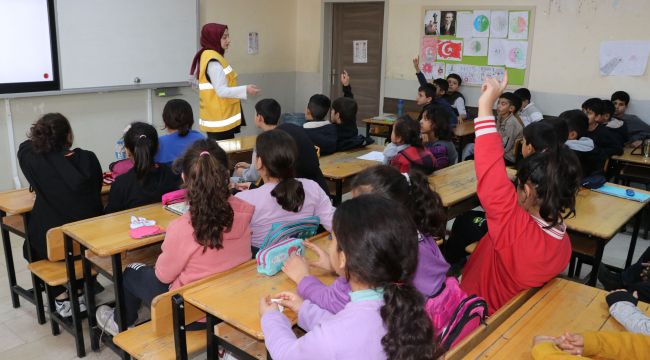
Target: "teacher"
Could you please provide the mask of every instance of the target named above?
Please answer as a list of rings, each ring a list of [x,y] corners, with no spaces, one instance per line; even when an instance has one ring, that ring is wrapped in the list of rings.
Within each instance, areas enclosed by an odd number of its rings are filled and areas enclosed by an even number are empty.
[[[234,138],[235,133],[239,133],[241,125],[246,125],[243,117],[240,99],[246,99],[248,95],[254,96],[260,91],[255,85],[237,86],[237,74],[223,56],[230,44],[228,26],[220,24],[210,23],[203,26],[200,40],[201,48],[196,54],[192,63],[191,74],[197,76],[199,85],[199,98],[200,102],[199,121],[200,129],[206,132],[209,139],[220,140]]]

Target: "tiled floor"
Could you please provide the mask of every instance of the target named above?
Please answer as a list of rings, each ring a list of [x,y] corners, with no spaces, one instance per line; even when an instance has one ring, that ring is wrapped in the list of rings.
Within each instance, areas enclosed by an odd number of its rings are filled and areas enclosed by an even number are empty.
[[[56,360],[77,359],[73,337],[64,331],[58,336],[51,336],[49,322],[41,326],[37,322],[34,306],[23,300],[19,309],[12,308],[10,296],[7,290],[8,286],[5,263],[3,254],[0,260],[0,359],[41,359]],[[629,233],[624,234],[620,233],[606,246],[604,257],[606,263],[617,266],[623,266],[629,243],[631,237]],[[23,287],[29,288],[31,283],[30,275],[26,268],[26,263],[22,258],[22,239],[14,238],[12,242],[18,281]],[[87,359],[116,359],[120,358],[111,350],[105,347],[97,354],[90,350],[89,339],[87,333],[87,323],[84,321],[84,330]],[[99,302],[106,301],[112,298],[112,285],[100,277],[100,281],[105,285],[106,289],[99,297]],[[650,241],[639,237],[634,258],[636,260],[645,249],[650,245]],[[589,265],[584,265],[582,273],[583,278],[590,272]]]

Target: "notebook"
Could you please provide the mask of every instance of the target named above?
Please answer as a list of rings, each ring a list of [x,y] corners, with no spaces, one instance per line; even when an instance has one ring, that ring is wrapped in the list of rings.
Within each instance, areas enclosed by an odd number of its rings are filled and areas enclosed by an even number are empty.
[[[650,199],[650,195],[639,191],[634,190],[634,194],[631,196],[626,193],[627,188],[617,187],[619,186],[609,185],[605,184],[599,188],[591,190],[594,191],[622,198],[636,201],[641,202],[646,202]]]
[[[182,215],[188,211],[189,209],[189,204],[188,204],[184,201],[182,202],[176,203],[168,205],[163,206],[166,210],[170,211],[178,215]]]

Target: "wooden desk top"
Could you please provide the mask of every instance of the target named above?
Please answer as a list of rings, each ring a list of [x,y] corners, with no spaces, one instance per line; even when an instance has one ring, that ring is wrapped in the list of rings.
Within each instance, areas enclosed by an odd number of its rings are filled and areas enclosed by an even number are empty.
[[[364,155],[372,151],[376,151],[383,152],[384,146],[374,144],[361,148],[344,151],[321,157],[320,159],[320,167],[325,177],[329,179],[339,180],[351,177],[370,167],[381,164],[381,162],[357,159],[357,157]]]
[[[562,279],[557,278],[552,280],[532,297],[463,358],[468,359],[533,359],[530,352],[533,336],[540,335],[558,336],[567,331],[577,333],[588,331],[606,330],[611,331],[624,331],[623,327],[610,316],[605,299],[606,291]],[[650,305],[640,302],[639,307],[645,312],[650,314]]]
[[[634,201],[600,193],[586,189],[581,189],[576,198],[576,216],[565,220],[567,227],[571,230],[577,231],[581,233],[594,236],[606,240],[613,238],[620,228],[625,224],[638,212],[647,204],[640,202]],[[606,185],[630,188],[610,183]],[[636,192],[649,193],[638,189],[633,189]]]
[[[364,123],[374,125],[379,125],[390,126],[394,125],[395,121],[396,120],[378,119],[368,118],[362,120]]]
[[[164,234],[149,237],[141,239],[134,239],[129,236],[130,224],[130,217],[133,215],[153,220],[155,220],[157,225],[167,228],[170,222],[179,216],[164,209],[161,203],[154,204],[88,219],[62,226],[62,231],[87,248],[99,256],[108,256],[139,248],[162,241],[164,238]]]
[[[12,214],[13,215],[26,213],[31,211],[34,205],[36,194],[29,191],[29,188],[22,188],[22,189],[0,192],[0,209],[8,214]],[[101,191],[102,195],[107,194],[110,189],[110,185],[103,185]]]
[[[477,180],[474,165],[474,160],[469,160],[461,162],[440,170],[435,171],[429,178],[429,183],[432,189],[440,195],[444,206],[449,207],[469,198],[476,195],[477,187]],[[507,173],[511,176],[517,174],[515,170],[507,168]]]
[[[259,302],[262,297],[275,294],[281,291],[295,291],[296,285],[282,272],[270,277],[257,272],[255,261],[251,261],[236,271],[227,274],[215,281],[185,293],[183,296],[185,300],[205,312],[213,315],[259,340],[263,340],[264,336],[261,327],[259,312]],[[327,243],[327,232],[316,236],[309,240],[316,243],[324,249]],[[297,314],[286,308],[283,313],[295,324],[297,320]],[[336,277],[329,275],[316,275],[327,284],[332,283]],[[311,259],[314,255],[310,250],[306,250],[306,257]]]
[[[633,149],[631,148],[625,148],[623,155],[616,155],[612,156],[613,160],[624,162],[632,164],[650,166],[650,157],[645,157],[642,155],[632,155],[631,153]]]
[[[257,135],[246,135],[248,136],[243,136],[232,139],[224,140],[217,141],[218,145],[227,153],[249,152],[254,149]]]
[[[474,122],[471,120],[465,120],[462,122],[455,126],[453,130],[453,134],[457,137],[461,137],[466,136],[473,134],[474,134],[475,130],[474,129]]]

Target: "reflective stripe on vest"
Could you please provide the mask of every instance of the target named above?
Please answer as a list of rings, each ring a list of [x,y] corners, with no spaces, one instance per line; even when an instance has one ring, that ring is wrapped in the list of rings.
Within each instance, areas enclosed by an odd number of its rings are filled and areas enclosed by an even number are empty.
[[[227,119],[221,120],[211,121],[207,120],[199,119],[199,124],[202,126],[214,128],[227,127],[225,126],[231,125],[241,120],[241,113],[239,113]]]

